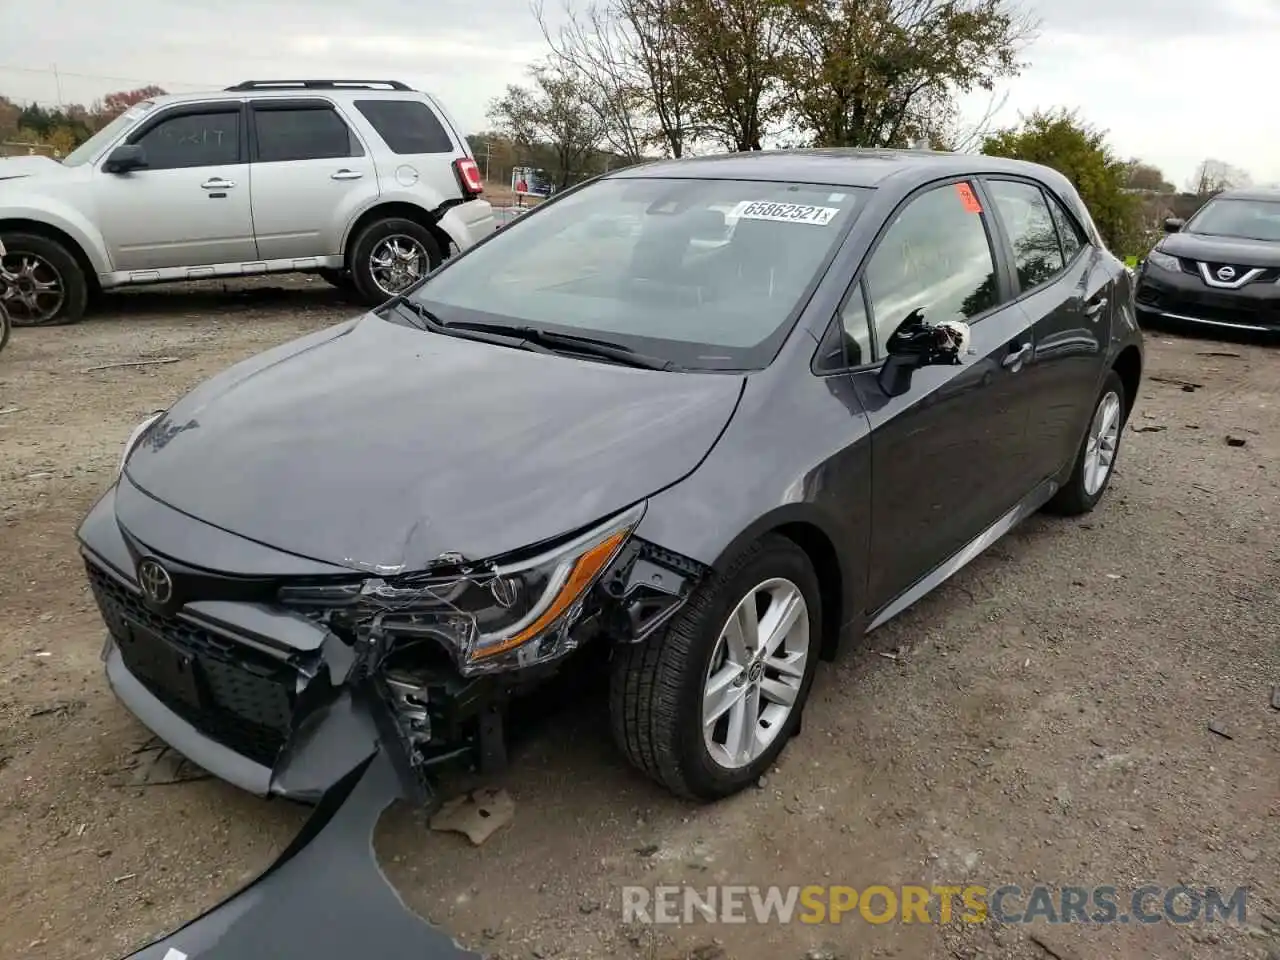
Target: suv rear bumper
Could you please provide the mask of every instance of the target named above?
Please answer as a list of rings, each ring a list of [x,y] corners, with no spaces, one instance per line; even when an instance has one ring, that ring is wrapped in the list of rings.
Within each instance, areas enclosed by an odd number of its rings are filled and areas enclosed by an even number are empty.
[[[449,235],[459,252],[464,251],[484,239],[493,232],[496,226],[496,219],[490,203],[481,197],[452,207],[440,218],[439,226]]]

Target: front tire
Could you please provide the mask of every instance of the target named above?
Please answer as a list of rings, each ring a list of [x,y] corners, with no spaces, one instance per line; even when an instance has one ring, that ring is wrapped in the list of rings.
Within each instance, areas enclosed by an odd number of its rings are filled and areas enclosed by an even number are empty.
[[[364,228],[352,245],[349,266],[354,285],[362,301],[369,306],[380,305],[398,294],[439,265],[444,260],[438,244],[429,231],[419,223],[401,218],[389,218],[376,221]]]
[[[1065,516],[1083,515],[1093,510],[1109,486],[1119,452],[1126,416],[1126,394],[1123,382],[1114,369],[1108,373],[1095,405],[1088,429],[1079,449],[1069,480],[1046,506],[1046,511]]]
[[[723,572],[715,574],[698,587],[681,612],[662,633],[639,644],[619,647],[614,656],[611,682],[611,722],[616,743],[635,767],[679,796],[709,801],[736,793],[756,780],[770,767],[799,727],[819,655],[822,614],[818,580],[807,555],[791,540],[771,533],[756,543]]]
[[[36,234],[15,233],[4,235],[5,256],[0,261],[0,295],[9,312],[12,325],[16,327],[65,325],[77,323],[83,318],[88,301],[89,289],[88,279],[74,255],[58,241]]]

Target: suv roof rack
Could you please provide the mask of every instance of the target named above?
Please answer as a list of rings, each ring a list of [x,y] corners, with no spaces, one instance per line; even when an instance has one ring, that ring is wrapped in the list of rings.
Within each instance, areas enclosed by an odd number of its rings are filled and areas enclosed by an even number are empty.
[[[226,88],[225,91],[241,91],[267,89],[287,89],[291,88],[312,89],[341,89],[345,88],[370,89],[381,87],[399,91],[412,91],[411,87],[401,81],[389,80],[337,80],[315,79],[311,80],[248,80]]]

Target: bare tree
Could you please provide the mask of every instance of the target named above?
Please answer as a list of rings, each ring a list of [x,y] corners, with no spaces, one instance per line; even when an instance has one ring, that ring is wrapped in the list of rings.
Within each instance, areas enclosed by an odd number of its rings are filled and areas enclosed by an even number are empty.
[[[1220,160],[1209,158],[1199,164],[1188,185],[1189,191],[1199,197],[1207,197],[1231,188],[1248,186],[1251,182],[1249,174],[1242,169]]]
[[[697,93],[696,68],[689,46],[675,20],[675,10],[681,0],[610,0],[612,13],[624,26],[630,38],[629,55],[637,65],[643,80],[646,102],[656,123],[658,134],[655,140],[671,157],[681,158],[699,134],[694,117]]]
[[[587,104],[587,98],[579,78],[556,62],[531,68],[533,87],[509,85],[504,95],[491,102],[487,116],[497,129],[528,152],[544,146],[554,155],[559,188],[566,187],[601,143],[602,130],[599,118]]]
[[[593,4],[581,15],[565,2],[566,24],[555,31],[548,25],[543,0],[533,0],[533,12],[554,57],[568,73],[576,75],[587,107],[595,114],[604,141],[613,152],[622,156],[627,163],[636,163],[643,159],[646,147],[654,140],[652,112],[645,98],[645,79],[634,54],[634,41],[625,24],[610,8]]]

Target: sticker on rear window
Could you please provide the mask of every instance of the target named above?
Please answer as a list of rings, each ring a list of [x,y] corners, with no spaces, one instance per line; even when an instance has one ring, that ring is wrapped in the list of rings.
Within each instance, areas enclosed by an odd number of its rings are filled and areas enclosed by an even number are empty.
[[[968,183],[962,182],[955,184],[956,191],[960,198],[962,205],[967,212],[977,214],[982,213],[982,208],[980,203]]]
[[[802,223],[827,226],[840,212],[839,208],[767,201],[743,201],[736,206],[731,216],[741,219]]]

